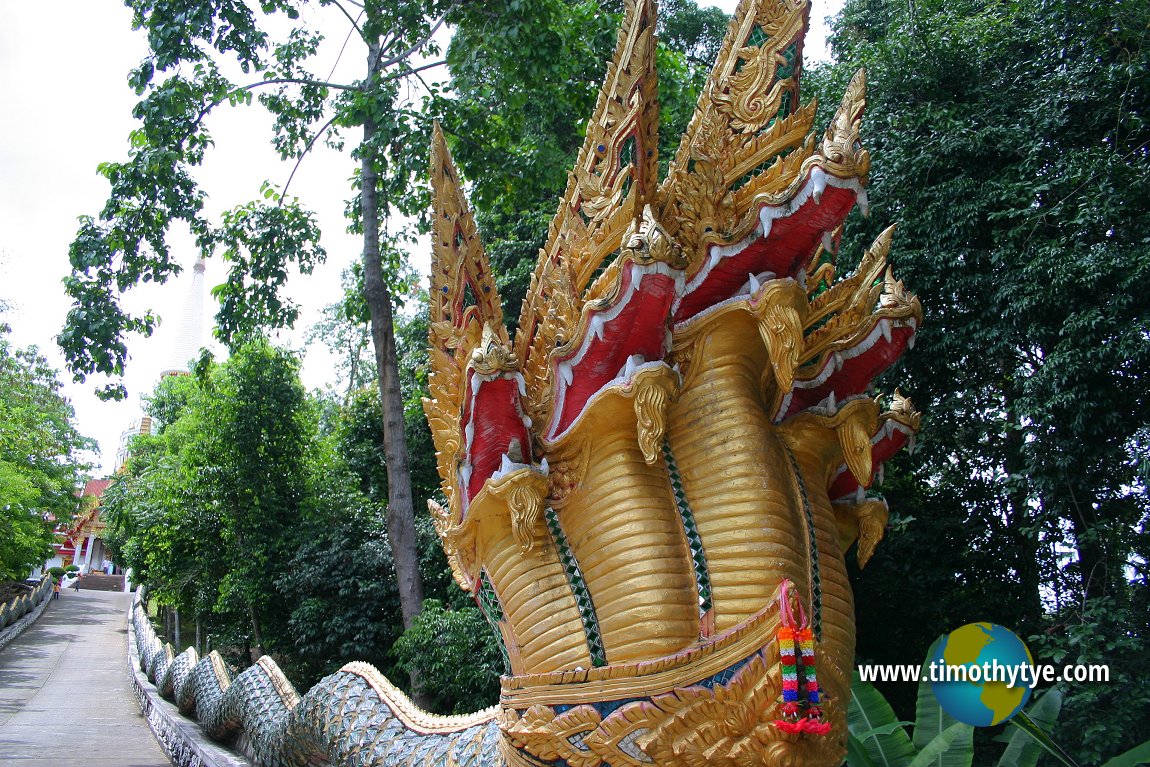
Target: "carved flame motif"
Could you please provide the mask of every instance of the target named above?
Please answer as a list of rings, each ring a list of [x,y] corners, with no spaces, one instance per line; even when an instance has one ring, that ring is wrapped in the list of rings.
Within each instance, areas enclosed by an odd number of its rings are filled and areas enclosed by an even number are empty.
[[[520,765],[832,765],[842,760],[854,640],[853,604],[843,554],[857,540],[861,565],[874,554],[888,516],[885,502],[866,496],[886,460],[912,440],[921,416],[898,392],[885,412],[868,392],[872,381],[913,344],[923,309],[886,265],[894,228],[884,231],[853,270],[841,268],[837,251],[842,222],[856,204],[865,209],[870,157],[859,141],[866,83],[860,71],[821,138],[814,133],[814,106],[798,102],[808,0],[742,0],[666,179],[658,181],[654,0],[634,0],[628,10],[586,139],[534,271],[513,345],[503,328],[498,294],[442,134],[436,129],[432,155],[436,233],[431,285],[431,397],[425,401],[448,505],[431,509],[457,581],[487,602],[511,661],[500,713],[504,760]],[[783,579],[792,582],[815,631],[828,735],[778,731],[780,681],[777,597]]]

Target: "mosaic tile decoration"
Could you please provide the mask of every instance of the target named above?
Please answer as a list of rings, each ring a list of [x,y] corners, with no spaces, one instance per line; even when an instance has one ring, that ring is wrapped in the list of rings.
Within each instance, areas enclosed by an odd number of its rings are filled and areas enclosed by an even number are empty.
[[[694,516],[688,503],[679,472],[669,441],[664,440],[663,451],[674,497],[683,525],[690,551],[699,597],[699,608],[700,620],[705,622],[706,616],[712,611],[711,585],[704,548],[695,523]]]
[[[607,664],[605,650],[594,605],[583,575],[573,554],[559,520],[557,512],[551,507],[547,505],[545,512],[547,527],[558,550],[563,567],[573,593],[586,636],[593,666],[603,666]]]

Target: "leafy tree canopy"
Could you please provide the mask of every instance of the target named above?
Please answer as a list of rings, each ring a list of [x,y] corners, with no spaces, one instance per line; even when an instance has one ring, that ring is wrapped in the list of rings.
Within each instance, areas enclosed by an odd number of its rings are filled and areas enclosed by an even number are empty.
[[[52,531],[55,522],[68,523],[77,509],[77,495],[88,467],[82,454],[96,445],[77,431],[73,408],[60,393],[61,386],[56,373],[34,347],[23,349],[13,347],[7,338],[10,328],[0,322],[0,580],[20,579],[51,556]]]
[[[238,617],[234,633],[248,635],[254,648],[275,649],[288,641],[284,625],[291,609],[273,584],[277,573],[294,555],[300,526],[314,507],[315,412],[299,381],[297,360],[258,338],[239,347],[227,362],[207,369],[203,377],[177,376],[162,380],[147,405],[159,424],[156,435],[136,439],[128,471],[118,476],[104,498],[112,546],[124,563],[136,569],[161,601],[186,609],[189,614],[211,612]]]
[[[811,79],[826,106],[859,66],[867,67],[870,94],[863,138],[873,157],[870,197],[874,221],[849,223],[843,248],[857,254],[882,222],[899,221],[892,258],[901,278],[921,296],[927,317],[917,345],[894,372],[925,414],[920,454],[891,468],[891,508],[909,517],[858,581],[861,654],[869,659],[925,650],[930,635],[972,619],[993,619],[1043,639],[1033,643],[1049,656],[1101,657],[1078,646],[1082,635],[1135,637],[1133,642],[1107,641],[1101,655],[1114,668],[1148,670],[1146,620],[1134,617],[1146,605],[1148,545],[1146,438],[1150,424],[1150,305],[1143,296],[1150,277],[1150,61],[1150,8],[1143,1],[1086,4],[1062,0],[919,2],[848,0],[833,29],[836,64]],[[1069,687],[1060,737],[1086,765],[1127,747],[1150,709],[1144,695],[1119,695],[1117,685]]]
[[[147,35],[150,53],[129,75],[129,83],[141,98],[133,113],[141,124],[132,134],[128,159],[99,165],[111,186],[106,206],[95,216],[85,216],[70,250],[73,271],[65,286],[75,303],[59,341],[77,381],[93,373],[122,375],[127,359],[127,343],[132,333],[150,334],[155,324],[151,313],[132,314],[123,309],[121,294],[140,282],[165,281],[180,270],[168,245],[172,227],[181,223],[191,231],[204,255],[220,255],[230,266],[226,282],[214,290],[221,303],[217,333],[228,342],[252,328],[292,324],[299,311],[279,294],[292,264],[307,273],[325,258],[314,216],[298,202],[265,183],[264,200],[242,201],[214,221],[205,210],[205,194],[195,181],[195,168],[208,160],[213,139],[209,126],[217,107],[260,103],[273,119],[268,138],[285,159],[301,160],[320,139],[342,149],[348,129],[364,129],[363,138],[351,148],[354,158],[368,161],[370,206],[360,199],[364,178],[355,178],[347,207],[352,229],[374,239],[379,229],[364,226],[363,215],[376,225],[379,214],[422,215],[427,203],[424,175],[430,125],[400,86],[439,64],[433,38],[452,3],[375,0],[364,4],[327,0],[268,0],[257,7],[233,0],[220,3],[175,3],[164,0],[127,0],[137,28]],[[335,83],[314,72],[328,46],[342,58],[361,57],[364,63],[361,78]],[[302,9],[312,6],[308,18],[348,32],[326,42],[320,32],[301,21]],[[393,276],[400,270],[400,252],[383,244],[385,272]],[[121,385],[107,386],[104,396],[123,396]],[[457,23],[471,18],[456,8]]]

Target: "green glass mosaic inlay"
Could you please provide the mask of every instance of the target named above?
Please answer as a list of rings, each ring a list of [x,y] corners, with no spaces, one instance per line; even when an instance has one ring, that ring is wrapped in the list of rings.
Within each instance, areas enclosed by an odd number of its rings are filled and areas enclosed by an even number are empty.
[[[593,603],[583,576],[560,524],[557,512],[549,506],[545,510],[547,525],[560,556],[560,560],[572,591],[584,630],[592,663],[596,667],[607,665],[604,647]]]
[[[676,503],[689,545],[699,597],[699,614],[702,619],[712,608],[712,593],[705,553],[691,509],[685,495],[680,474],[671,449],[669,440],[664,440],[663,451],[673,492]]]
[[[789,90],[783,93],[780,99],[780,105],[776,119],[784,119],[792,114],[794,110],[793,103],[793,92]]]
[[[619,167],[624,169],[628,166],[632,166],[630,174],[623,184],[622,192],[624,197],[629,193],[634,178],[637,171],[635,167],[637,142],[635,136],[631,135],[623,143],[620,150]]]
[[[755,167],[745,174],[731,186],[732,191],[740,189],[761,173],[767,170],[780,158],[785,157],[795,150],[793,148],[787,148],[766,160]]]
[[[511,673],[511,666],[500,624],[506,622],[506,616],[493,586],[486,572],[482,570],[479,585],[479,591],[477,597],[477,602],[484,616],[494,631],[503,661],[506,675]]]
[[[798,60],[798,51],[797,44],[793,43],[783,51],[783,57],[786,63],[777,68],[775,78],[776,81],[792,77],[796,71],[796,64]]]

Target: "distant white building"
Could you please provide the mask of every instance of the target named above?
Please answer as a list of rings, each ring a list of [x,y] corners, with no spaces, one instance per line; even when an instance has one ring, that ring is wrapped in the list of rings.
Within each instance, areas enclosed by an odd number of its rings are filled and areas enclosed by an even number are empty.
[[[118,473],[124,466],[130,454],[130,446],[133,439],[138,436],[151,434],[152,428],[152,420],[150,416],[145,415],[132,421],[128,427],[121,434],[117,450],[113,474]]]
[[[199,257],[192,268],[192,280],[187,292],[178,325],[172,333],[162,330],[157,335],[157,340],[170,345],[165,355],[166,364],[160,373],[160,379],[172,375],[185,375],[189,373],[189,362],[200,354],[204,338],[204,277],[206,266],[204,259]],[[149,416],[143,415],[133,421],[121,436],[113,473],[120,471],[130,455],[130,443],[135,436],[152,433],[152,420]]]
[[[101,519],[99,498],[110,483],[110,478],[88,481],[79,501],[81,510],[69,524],[61,524],[56,529],[55,554],[40,570],[56,566],[78,565],[82,573],[118,570],[110,560],[101,537],[106,525]],[[156,339],[171,344],[165,356],[167,364],[160,372],[161,378],[171,375],[185,375],[189,373],[189,361],[198,355],[203,344],[205,261],[201,256],[192,268],[192,280],[187,292],[178,324],[173,333],[160,332]],[[118,444],[113,474],[123,469],[131,453],[131,442],[136,436],[152,434],[153,424],[151,416],[142,415],[132,421],[122,433]]]
[[[204,277],[206,266],[204,259],[200,257],[193,266],[192,282],[186,297],[180,322],[172,339],[172,345],[167,355],[168,365],[160,373],[161,378],[170,375],[180,375],[189,373],[188,362],[198,356],[203,345],[204,305]]]

